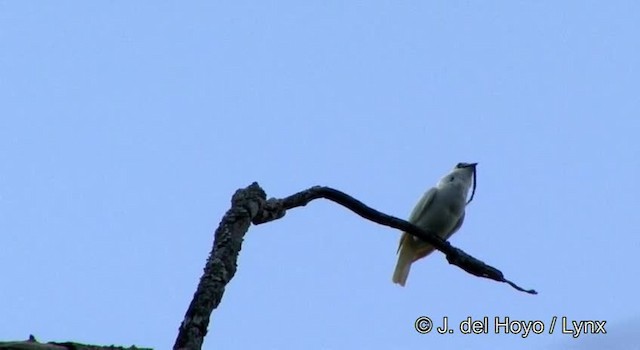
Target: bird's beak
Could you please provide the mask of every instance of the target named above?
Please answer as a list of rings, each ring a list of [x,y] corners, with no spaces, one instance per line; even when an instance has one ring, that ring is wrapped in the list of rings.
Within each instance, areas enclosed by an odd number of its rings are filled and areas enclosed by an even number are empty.
[[[475,168],[478,163],[470,163],[465,166],[467,167],[471,167]]]

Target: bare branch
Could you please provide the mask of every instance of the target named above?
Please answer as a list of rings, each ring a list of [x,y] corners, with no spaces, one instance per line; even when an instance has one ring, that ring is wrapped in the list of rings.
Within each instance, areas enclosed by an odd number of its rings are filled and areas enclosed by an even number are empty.
[[[196,291],[179,329],[179,333],[173,349],[201,349],[203,340],[207,332],[212,311],[218,306],[225,291],[225,287],[235,274],[237,265],[237,258],[245,235],[254,217],[261,211],[267,195],[256,182],[244,189],[240,189],[233,195],[230,208],[222,219],[216,232],[213,246],[208,258],[201,278]]]
[[[367,206],[356,199],[342,192],[329,187],[316,186],[281,199],[272,198],[267,201],[265,191],[255,182],[248,187],[237,191],[232,198],[232,206],[225,215],[216,231],[213,248],[205,266],[203,275],[181,325],[174,349],[200,349],[208,326],[211,313],[220,303],[226,285],[235,274],[237,258],[244,237],[250,224],[258,225],[282,218],[288,209],[305,206],[313,200],[323,198],[333,201],[349,209],[364,218],[377,223],[404,231],[432,244],[435,248],[445,254],[449,263],[457,266],[471,274],[505,283],[520,291],[531,294],[538,294],[534,289],[526,290],[506,279],[501,271],[471,256],[435,235],[408,222],[380,212]]]
[[[453,246],[448,242],[443,240],[433,233],[422,229],[404,220],[385,214],[367,206],[356,199],[338,190],[328,187],[316,186],[282,199],[269,199],[261,214],[253,220],[253,224],[261,224],[283,216],[286,210],[306,205],[314,199],[323,198],[333,201],[349,209],[364,218],[380,224],[401,230],[429,243],[445,254],[449,263],[457,266],[471,274],[501,282],[507,283],[517,290],[531,294],[538,294],[534,289],[526,290],[506,279],[501,271],[469,255],[462,250]]]

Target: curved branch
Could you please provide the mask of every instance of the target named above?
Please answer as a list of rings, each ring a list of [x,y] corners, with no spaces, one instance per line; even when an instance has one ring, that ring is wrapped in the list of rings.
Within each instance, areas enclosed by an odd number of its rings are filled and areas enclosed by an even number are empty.
[[[443,240],[433,233],[422,229],[404,220],[385,214],[367,206],[363,203],[341,191],[328,187],[316,186],[282,199],[269,199],[260,216],[253,219],[254,224],[261,224],[283,216],[288,209],[307,205],[311,201],[315,199],[324,198],[337,203],[349,209],[364,218],[380,224],[401,230],[429,243],[445,254],[449,263],[457,266],[469,273],[478,276],[509,284],[514,288],[520,291],[531,294],[538,294],[534,289],[527,290],[506,279],[501,271],[471,256],[460,249],[452,246],[449,242]]]
[[[433,234],[408,222],[372,209],[356,199],[342,192],[329,187],[316,186],[281,199],[272,198],[267,201],[265,191],[255,182],[246,188],[237,190],[232,199],[232,206],[223,217],[215,234],[214,243],[196,291],[183,320],[173,349],[200,349],[209,324],[211,312],[220,304],[226,286],[236,272],[238,255],[245,235],[251,223],[258,225],[282,218],[288,209],[304,206],[313,200],[323,198],[333,201],[349,209],[364,218],[377,223],[404,231],[432,244],[436,249],[445,253],[448,261],[473,275],[507,283],[517,290],[531,294],[537,294],[536,290],[526,290],[506,279],[501,271],[469,255]]]

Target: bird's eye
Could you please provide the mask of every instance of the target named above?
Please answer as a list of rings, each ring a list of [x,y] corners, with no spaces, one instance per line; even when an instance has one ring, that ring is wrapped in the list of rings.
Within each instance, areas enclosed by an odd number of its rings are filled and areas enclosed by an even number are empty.
[[[450,176],[449,181],[452,182],[454,181],[455,177],[454,176]]]
[[[456,166],[456,168],[464,168],[466,165],[466,163],[458,163]]]

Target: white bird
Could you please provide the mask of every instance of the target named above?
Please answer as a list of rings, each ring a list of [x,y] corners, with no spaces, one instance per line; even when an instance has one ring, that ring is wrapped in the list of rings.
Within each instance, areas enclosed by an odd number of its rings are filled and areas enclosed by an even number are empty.
[[[423,229],[434,233],[445,241],[460,228],[464,220],[465,214],[466,198],[475,174],[476,163],[458,163],[451,172],[441,178],[436,187],[429,189],[422,197],[410,215],[409,222]],[[394,283],[404,286],[408,277],[412,263],[432,253],[435,248],[431,245],[405,232],[401,235],[398,251],[398,259],[392,279]]]

